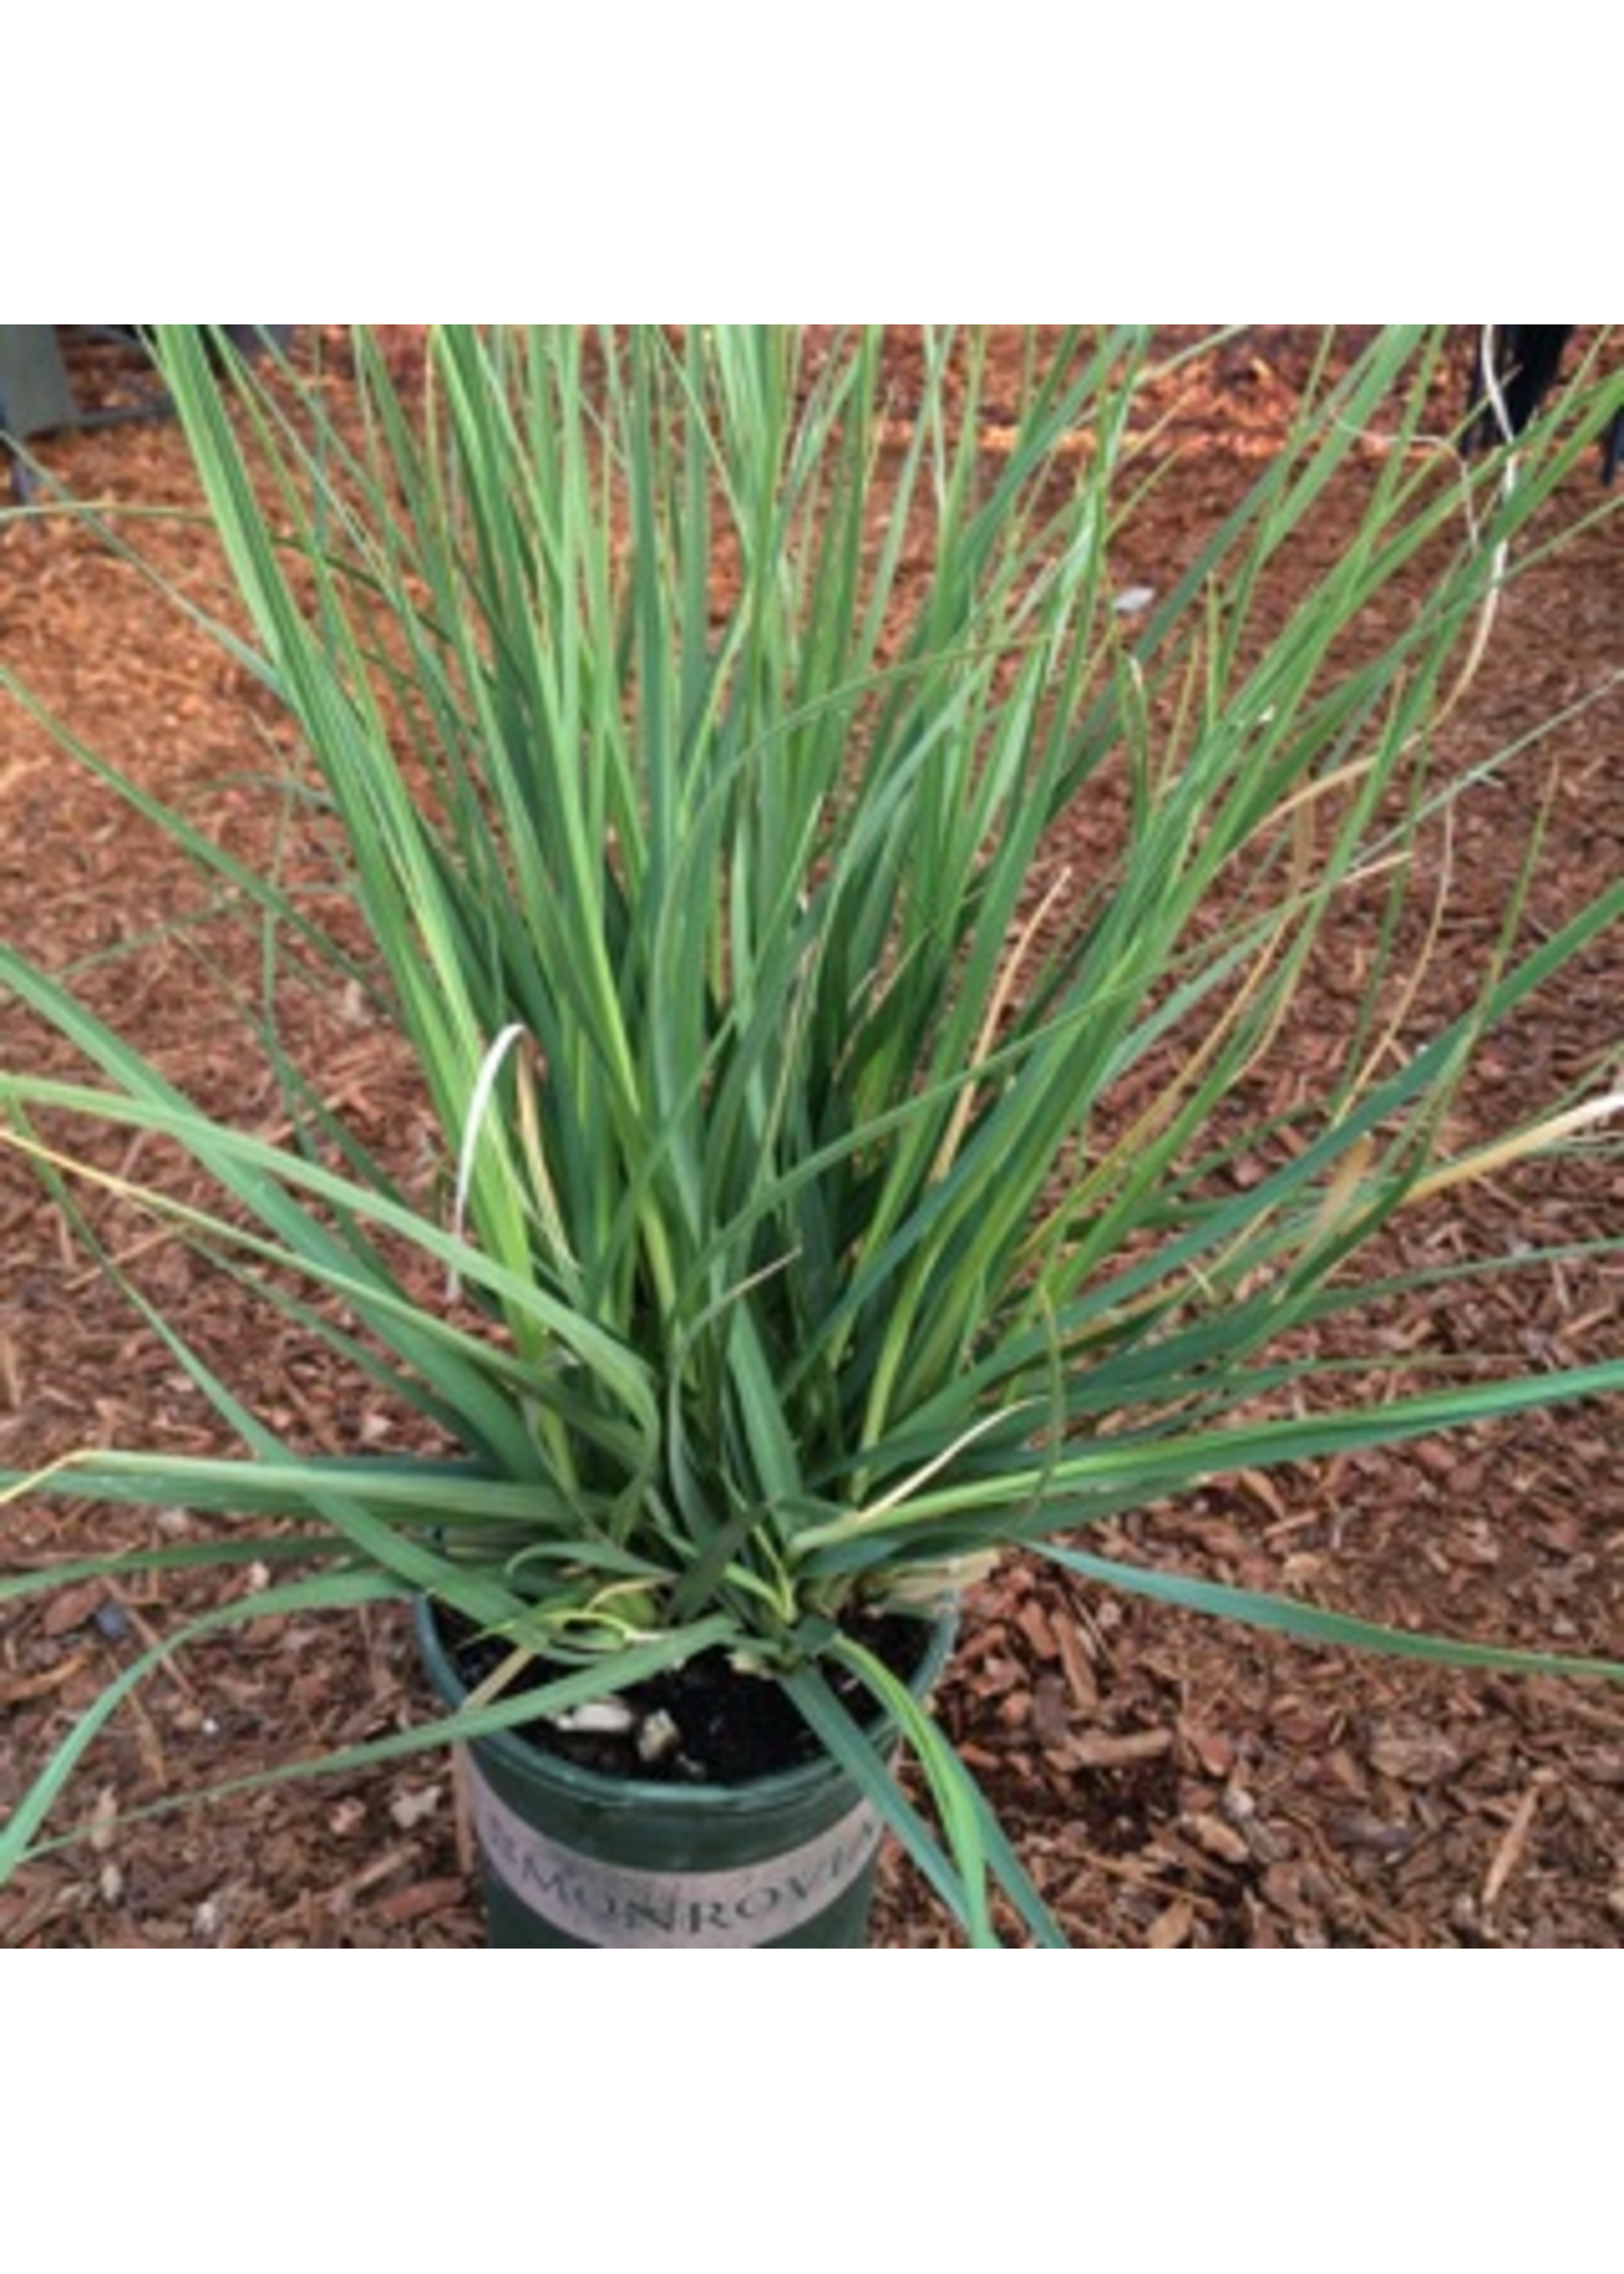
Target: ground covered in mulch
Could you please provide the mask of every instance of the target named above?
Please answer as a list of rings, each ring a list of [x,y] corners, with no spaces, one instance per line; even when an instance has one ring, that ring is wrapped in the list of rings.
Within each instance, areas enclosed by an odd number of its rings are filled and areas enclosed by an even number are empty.
[[[1624,1696],[1600,1683],[1446,1671],[1327,1652],[1127,1601],[1015,1560],[974,1593],[938,1708],[1075,1943],[1108,1947],[1609,1945],[1624,1931]],[[434,1755],[347,1778],[281,1784],[148,1818],[151,1801],[404,1726],[433,1709],[402,1615],[280,1621],[185,1652],[120,1709],[59,1811],[90,1835],[36,1858],[0,1895],[0,1942],[12,1946],[468,1946],[482,1940],[449,1770]],[[1616,1407],[1579,1406],[1385,1455],[1242,1477],[1118,1525],[1108,1544],[1129,1557],[1298,1595],[1391,1623],[1616,1658],[1624,1645],[1624,1432]],[[274,1094],[240,1062],[220,986],[254,984],[253,957],[160,838],[10,704],[0,718],[0,935],[57,968],[201,1096],[257,1130],[274,1129]],[[256,685],[82,529],[25,520],[0,527],[0,658],[96,748],[252,857],[268,857],[281,820],[261,793],[285,730]],[[0,1468],[28,1468],[85,1442],[204,1448],[217,1429],[159,1338],[105,1286],[22,1163],[0,1157]],[[1500,923],[1542,800],[1550,831],[1529,923],[1546,928],[1620,872],[1624,839],[1624,697],[1599,699],[1462,823],[1430,987],[1441,1005]],[[1577,535],[1514,585],[1450,756],[1461,767],[1609,682],[1620,665],[1624,533],[1584,523],[1599,497],[1588,467],[1551,508]],[[1161,587],[1280,438],[1312,348],[1308,334],[1260,327],[1185,374],[1165,399],[1164,473],[1133,517],[1121,581]],[[113,1207],[98,1228],[274,1429],[331,1450],[401,1443],[401,1417],[345,1396],[296,1335]],[[134,1581],[0,1610],[0,1812],[85,1704],[174,1617],[174,1594]],[[1477,1348],[1533,1367],[1591,1363],[1619,1346],[1618,1273],[1589,1262],[1518,1276],[1375,1326],[1386,1347]],[[1624,1174],[1595,1161],[1529,1169],[1458,1194],[1414,1236],[1460,1256],[1619,1234]],[[1619,1052],[1624,960],[1617,937],[1576,970],[1537,1021],[1493,1048],[1464,1113],[1492,1121]],[[410,1076],[350,998],[291,1001],[286,1031],[319,1054],[327,1101],[410,1162],[428,1141]],[[177,432],[156,424],[51,438],[38,453],[76,496],[156,509],[195,496]],[[196,1520],[180,1506],[146,1517],[22,1498],[0,1510],[0,1559],[9,1565],[113,1537],[184,1542]],[[875,1931],[883,1947],[935,1947],[954,1938],[913,1874],[887,1857]],[[141,537],[203,604],[225,592],[206,530],[160,518]],[[1297,1079],[1312,1082],[1318,1012],[1334,1020],[1337,972],[1305,1018]],[[32,1063],[52,1048],[8,1007],[4,1051]],[[129,379],[90,349],[75,371],[87,395]],[[408,376],[418,338],[386,326]],[[134,1174],[139,1146],[106,1161]]]

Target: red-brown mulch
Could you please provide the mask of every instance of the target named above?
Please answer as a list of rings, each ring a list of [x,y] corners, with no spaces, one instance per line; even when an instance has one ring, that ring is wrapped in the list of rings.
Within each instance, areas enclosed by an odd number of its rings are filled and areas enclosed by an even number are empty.
[[[939,1709],[1073,1941],[1114,1946],[1612,1945],[1624,1927],[1624,1695],[1601,1684],[1454,1672],[1317,1650],[1120,1599],[1020,1558],[976,1591]],[[94,1819],[93,1837],[31,1861],[0,1895],[0,1944],[471,1947],[482,1940],[445,1764],[433,1755],[362,1776],[287,1784],[146,1820],[133,1812],[155,1797],[404,1726],[432,1708],[400,1614],[272,1622],[189,1651],[125,1706],[90,1755],[61,1820]],[[1123,1553],[1388,1620],[1578,1653],[1624,1655],[1624,1432],[1614,1404],[1577,1407],[1382,1455],[1238,1479],[1116,1526]],[[275,1125],[276,1098],[245,1075],[217,995],[220,966],[247,980],[253,959],[163,842],[11,706],[0,714],[0,933],[48,965],[77,965],[85,993],[202,1095],[256,1129]],[[284,731],[256,687],[81,530],[21,521],[0,529],[0,657],[104,753],[254,856],[268,851],[265,747]],[[84,1441],[203,1448],[216,1428],[163,1344],[96,1278],[25,1166],[0,1154],[0,1468],[27,1468]],[[1624,866],[1624,698],[1613,691],[1464,825],[1432,987],[1441,1006],[1502,917],[1541,794],[1550,794],[1549,843],[1531,923],[1548,926]],[[1306,369],[1308,335],[1259,328],[1186,378],[1162,439],[1175,464],[1134,514],[1120,581],[1160,585],[1278,440]],[[1613,676],[1624,615],[1624,532],[1598,525],[1514,585],[1450,755],[1461,766]],[[133,1582],[0,1610],[0,1810],[99,1687],[172,1618],[176,1593]],[[184,1305],[187,1329],[275,1428],[333,1450],[396,1442],[401,1417],[345,1396],[297,1336],[114,1207],[97,1218],[113,1247],[143,1254],[144,1286]],[[1619,1347],[1619,1273],[1593,1263],[1542,1269],[1378,1328],[1441,1350],[1476,1346],[1539,1366],[1590,1362]],[[1624,1174],[1604,1167],[1532,1169],[1456,1195],[1408,1238],[1458,1254],[1619,1234]],[[1462,1114],[1491,1120],[1619,1048],[1624,968],[1616,936],[1576,970],[1539,1021],[1495,1047]],[[329,1101],[420,1160],[421,1108],[408,1074],[351,998],[293,994],[290,1030],[319,1051]],[[193,496],[185,450],[173,427],[62,436],[38,447],[48,471],[78,496],[155,507]],[[0,1510],[0,1559],[9,1564],[96,1538],[188,1538],[187,1510],[143,1517],[34,1500]],[[909,1870],[888,1856],[875,1924],[883,1947],[932,1947],[954,1937]],[[206,532],[158,523],[143,536],[202,599],[225,594]],[[8,1006],[7,1057],[67,1062]],[[1590,468],[1553,504],[1553,520],[1581,521],[1597,502]],[[1294,1075],[1314,1079],[1312,1002]],[[409,373],[417,327],[397,326],[392,349]]]

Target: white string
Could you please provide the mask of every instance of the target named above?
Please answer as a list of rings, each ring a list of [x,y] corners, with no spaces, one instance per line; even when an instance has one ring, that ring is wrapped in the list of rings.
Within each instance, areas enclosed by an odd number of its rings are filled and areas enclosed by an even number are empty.
[[[1517,440],[1495,367],[1494,352],[1494,325],[1485,323],[1480,329],[1479,361],[1485,392],[1503,440],[1509,444]]]
[[[1496,543],[1490,563],[1490,577],[1465,662],[1440,710],[1439,720],[1448,715],[1471,683],[1480,664],[1502,597],[1510,554],[1510,537],[1503,537]],[[1494,363],[1494,325],[1484,323],[1479,334],[1479,362],[1485,393],[1504,441],[1512,445],[1517,441]],[[1519,461],[1515,448],[1509,448],[1500,476],[1501,501],[1509,503],[1518,481]],[[1467,483],[1463,482],[1470,515],[1470,487]]]
[[[489,1048],[481,1064],[470,1098],[460,1145],[452,1226],[453,1236],[459,1240],[463,1237],[467,1203],[479,1137],[492,1103],[496,1078],[508,1052],[527,1030],[517,1021],[504,1027]],[[460,1275],[454,1264],[448,1272],[447,1297],[453,1302],[460,1293]]]

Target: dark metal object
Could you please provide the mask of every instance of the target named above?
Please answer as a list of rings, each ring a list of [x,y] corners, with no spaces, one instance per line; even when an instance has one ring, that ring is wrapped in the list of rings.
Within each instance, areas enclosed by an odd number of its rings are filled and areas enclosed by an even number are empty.
[[[87,411],[77,403],[62,353],[61,334],[72,333],[110,342],[150,363],[149,324],[109,324],[105,325],[0,325],[0,450],[10,456],[12,494],[21,503],[30,493],[30,481],[17,445],[30,436],[72,428],[91,429],[166,416],[172,407],[166,391],[150,389],[130,403]],[[288,324],[219,325],[220,336],[239,352],[249,356],[268,346],[283,354],[290,344],[296,327]]]
[[[75,415],[74,401],[53,326],[4,325],[0,327],[0,432],[10,440],[72,422]]]

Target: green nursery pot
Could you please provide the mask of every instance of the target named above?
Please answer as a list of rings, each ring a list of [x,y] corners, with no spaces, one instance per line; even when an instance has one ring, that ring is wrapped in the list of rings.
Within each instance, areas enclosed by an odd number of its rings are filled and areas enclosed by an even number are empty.
[[[858,1948],[864,1944],[883,1827],[843,1774],[822,1759],[745,1785],[676,1784],[600,1775],[540,1750],[515,1731],[475,1739],[463,1752],[469,1807],[478,1845],[491,1947],[633,1949]],[[417,1638],[432,1681],[448,1706],[460,1705],[467,1693],[425,1602],[416,1610]],[[910,1686],[922,1698],[938,1678],[952,1644],[955,1621],[942,1620]]]

